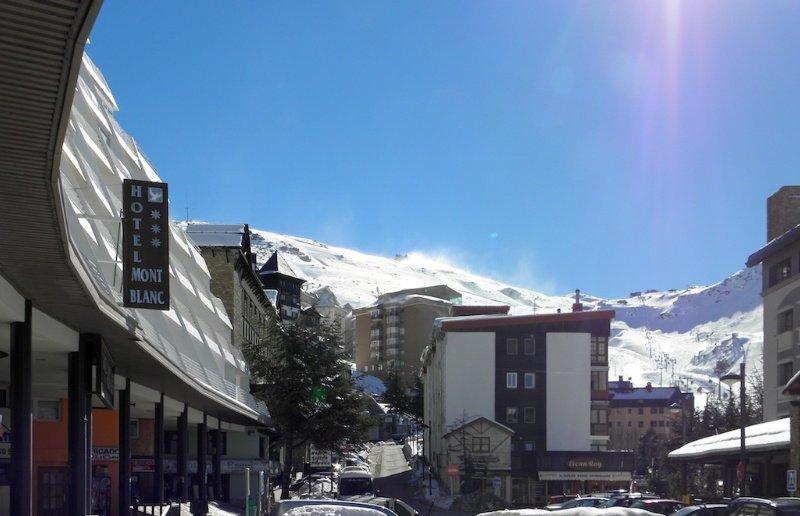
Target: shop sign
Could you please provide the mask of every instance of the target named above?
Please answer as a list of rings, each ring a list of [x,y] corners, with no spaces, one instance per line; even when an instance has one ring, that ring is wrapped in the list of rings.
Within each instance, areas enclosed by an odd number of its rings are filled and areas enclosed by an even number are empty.
[[[316,448],[315,446],[311,445],[310,450],[310,468],[330,468],[332,465],[332,461],[331,452],[327,450],[321,450]]]
[[[270,469],[269,464],[263,461],[255,459],[256,460],[242,459],[238,460],[234,459],[226,459],[221,461],[221,470],[223,474],[239,472],[243,472],[245,468],[249,468],[251,472],[269,472]]]
[[[103,339],[99,339],[95,342],[94,349],[94,361],[95,365],[94,374],[94,387],[93,394],[96,394],[108,409],[114,409],[114,398],[115,384],[114,380],[115,374],[115,370],[113,360]]]
[[[123,183],[123,303],[124,307],[164,310],[170,310],[169,286],[169,236],[168,191],[166,183],[125,179]]]
[[[572,470],[579,470],[583,471],[588,470],[594,471],[602,469],[603,465],[602,461],[598,459],[586,458],[575,458],[567,461],[567,469]]]
[[[447,476],[456,477],[459,475],[459,465],[457,464],[449,464],[446,469]]]
[[[151,472],[155,472],[155,460],[152,458],[131,458],[131,471],[135,473]]]
[[[539,471],[538,475],[540,481],[555,480],[586,480],[609,481],[622,481],[629,482],[631,479],[631,472],[609,471]]]
[[[118,447],[92,447],[92,461],[119,461],[119,451]]]

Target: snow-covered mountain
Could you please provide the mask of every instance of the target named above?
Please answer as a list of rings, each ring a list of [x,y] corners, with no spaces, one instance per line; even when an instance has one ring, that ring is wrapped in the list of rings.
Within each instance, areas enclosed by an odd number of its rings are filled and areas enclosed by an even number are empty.
[[[585,309],[612,309],[617,312],[612,327],[609,376],[613,379],[619,375],[632,378],[637,385],[649,381],[656,385],[679,384],[700,394],[716,388],[712,380],[717,361],[724,358],[732,367],[746,355],[748,367],[760,369],[762,348],[762,308],[760,294],[761,269],[754,268],[740,271],[717,284],[664,291],[649,291],[624,299],[606,299],[583,295]],[[298,276],[307,280],[305,287],[309,292],[329,286],[340,305],[363,306],[373,302],[378,294],[409,288],[444,283],[463,294],[463,304],[508,304],[514,314],[554,312],[559,308],[569,310],[573,301],[571,295],[551,296],[475,274],[419,253],[411,253],[390,258],[327,245],[318,241],[251,229],[253,247],[263,261],[276,249],[280,252]]]

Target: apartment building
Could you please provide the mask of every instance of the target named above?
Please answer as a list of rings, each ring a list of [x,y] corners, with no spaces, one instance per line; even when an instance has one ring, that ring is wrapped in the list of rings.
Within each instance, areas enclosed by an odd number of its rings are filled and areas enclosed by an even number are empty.
[[[694,412],[694,397],[692,393],[682,393],[678,387],[653,387],[649,381],[645,387],[634,387],[631,381],[626,381],[620,376],[618,381],[609,382],[609,390],[610,400],[608,417],[610,442],[609,449],[618,450],[636,450],[642,437],[650,430],[665,441],[680,436],[682,431],[680,413],[676,414],[672,412],[672,406],[682,407],[687,417]]]
[[[421,352],[430,341],[434,320],[451,315],[453,306],[461,303],[461,294],[446,285],[437,285],[399,291],[383,294],[372,304],[353,311],[355,323],[353,348],[358,371],[381,377],[391,370],[398,370],[408,385],[412,384],[419,370]]]
[[[200,250],[211,276],[211,287],[213,294],[221,299],[231,322],[231,340],[240,350],[244,343],[258,343],[264,338],[268,323],[276,321],[276,310],[267,298],[256,270],[256,253],[252,252],[249,228],[247,224],[220,225],[214,224],[188,224],[186,230],[188,235]]]
[[[767,244],[750,256],[746,263],[748,267],[762,264],[763,332],[764,403],[764,420],[768,421],[789,416],[791,398],[783,393],[784,387],[800,367],[800,333],[798,329],[800,294],[800,186],[784,186],[767,199]]]
[[[423,354],[424,418],[429,427],[425,432],[425,454],[435,471],[453,493],[459,493],[470,469],[482,471],[478,476],[488,480],[477,489],[492,489],[510,504],[531,506],[543,504],[550,494],[576,493],[625,485],[630,481],[634,458],[630,452],[608,452],[608,341],[613,311],[582,312],[580,304],[576,303],[574,312],[523,316],[493,315],[450,317],[437,320],[433,341]],[[462,444],[454,448],[453,435]]]

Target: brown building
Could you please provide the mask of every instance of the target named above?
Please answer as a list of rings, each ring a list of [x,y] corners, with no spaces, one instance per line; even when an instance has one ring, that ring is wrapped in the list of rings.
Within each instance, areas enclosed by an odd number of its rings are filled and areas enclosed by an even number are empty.
[[[289,264],[276,250],[259,270],[258,275],[265,290],[274,293],[275,299],[275,306],[281,319],[286,322],[296,321],[301,317],[302,305],[301,299],[302,295],[301,288],[305,280],[297,277]]]
[[[188,224],[187,233],[199,248],[208,268],[211,278],[211,290],[223,302],[232,326],[232,341],[240,350],[244,342],[259,342],[264,336],[268,322],[276,320],[276,311],[266,296],[256,270],[256,255],[251,249],[249,228],[247,224],[232,225]]]
[[[653,387],[649,381],[645,387],[634,387],[630,381],[624,381],[621,376],[617,382],[609,382],[609,393],[610,399],[608,416],[610,441],[610,449],[619,450],[637,450],[641,437],[651,430],[658,436],[666,440],[679,437],[682,431],[680,413],[676,414],[672,411],[673,406],[681,407],[681,403],[688,418],[694,411],[694,398],[692,393],[683,393],[676,387]]]

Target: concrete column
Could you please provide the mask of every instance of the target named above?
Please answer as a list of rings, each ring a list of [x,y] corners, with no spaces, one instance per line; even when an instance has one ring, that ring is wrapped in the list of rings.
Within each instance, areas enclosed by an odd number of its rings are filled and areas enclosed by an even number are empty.
[[[30,516],[32,512],[32,420],[32,305],[30,300],[25,300],[24,322],[15,322],[11,324],[10,346],[11,416],[11,425],[13,444],[11,463],[11,487],[10,514],[14,516]]]
[[[207,444],[208,440],[207,427],[207,416],[204,412],[202,423],[197,424],[197,468],[198,490],[197,509],[194,513],[201,514],[207,514],[208,510],[207,472]]]
[[[154,429],[154,477],[153,492],[152,496],[155,503],[164,503],[164,452],[165,448],[164,427],[164,396],[161,392],[160,402],[155,404]]]
[[[68,514],[84,516],[89,510],[90,499],[91,457],[91,390],[90,386],[91,378],[91,348],[89,336],[81,335],[79,343],[79,351],[68,354],[68,493]]]
[[[189,502],[189,485],[188,462],[188,404],[185,404],[183,412],[178,418],[178,437],[177,464],[180,501],[184,502]]]
[[[120,516],[130,516],[131,512],[131,438],[130,432],[131,420],[131,408],[130,404],[131,386],[130,379],[126,378],[125,383],[125,388],[119,391],[119,492],[118,500]]]
[[[221,468],[222,446],[222,437],[221,420],[218,420],[218,424],[217,429],[213,431],[213,438],[214,452],[212,460],[214,495],[215,500],[220,501],[222,500],[222,477]]]

